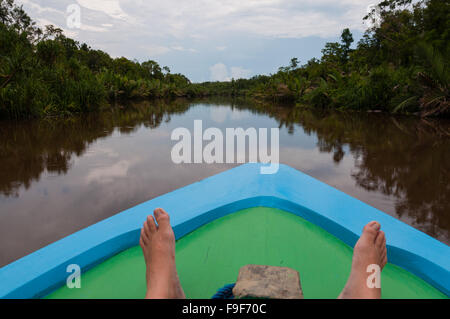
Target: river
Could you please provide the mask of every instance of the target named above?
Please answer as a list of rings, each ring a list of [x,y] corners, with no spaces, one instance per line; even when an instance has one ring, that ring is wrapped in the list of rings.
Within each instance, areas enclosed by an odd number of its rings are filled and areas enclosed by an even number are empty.
[[[67,118],[0,122],[0,267],[61,238],[142,202],[228,169],[238,164],[175,164],[171,159],[171,150],[176,142],[171,140],[171,133],[177,126],[192,129],[194,120],[202,119],[204,128],[280,128],[280,162],[291,166],[395,217],[445,243],[450,244],[450,120],[423,120],[412,117],[397,117],[376,113],[353,113],[314,111],[274,105],[216,99],[193,101],[182,100],[132,103],[126,107],[116,107],[110,111]]]

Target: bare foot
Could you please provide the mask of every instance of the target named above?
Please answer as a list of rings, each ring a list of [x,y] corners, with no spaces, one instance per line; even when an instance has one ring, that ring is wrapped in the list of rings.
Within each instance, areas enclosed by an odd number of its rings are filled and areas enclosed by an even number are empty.
[[[146,278],[147,286],[146,299],[175,299],[186,298],[181,285],[177,273],[175,261],[175,237],[169,221],[169,215],[161,208],[154,209],[154,219],[152,215],[148,216],[141,231],[140,241],[140,245],[143,251],[146,265]]]
[[[377,299],[381,298],[381,288],[370,288],[367,283],[368,277],[372,274],[366,270],[368,270],[368,266],[373,264],[379,266],[381,271],[387,263],[386,241],[384,232],[380,230],[380,223],[373,221],[366,225],[360,238],[354,248],[351,273],[345,286],[338,298],[343,299]]]

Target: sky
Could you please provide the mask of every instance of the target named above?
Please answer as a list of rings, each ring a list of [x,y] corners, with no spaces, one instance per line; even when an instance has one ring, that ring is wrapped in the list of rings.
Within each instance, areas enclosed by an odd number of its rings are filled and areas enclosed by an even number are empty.
[[[66,36],[108,53],[113,57],[124,57],[140,61],[155,60],[162,66],[168,66],[172,73],[183,73],[193,82],[214,81],[225,81],[234,78],[247,78],[259,74],[270,74],[276,72],[280,66],[287,66],[291,58],[297,57],[302,65],[313,57],[320,58],[321,50],[326,42],[338,41],[342,30],[347,27],[351,30],[356,41],[360,38],[367,27],[362,19],[366,14],[369,6],[379,2],[375,0],[113,0],[15,0],[19,4],[23,4],[25,11],[41,26],[52,24],[64,30]]]

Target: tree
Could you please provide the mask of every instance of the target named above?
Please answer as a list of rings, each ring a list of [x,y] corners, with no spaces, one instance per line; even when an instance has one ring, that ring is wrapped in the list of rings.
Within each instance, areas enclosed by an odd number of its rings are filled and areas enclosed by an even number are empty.
[[[298,67],[299,63],[298,58],[295,57],[291,59],[290,64],[290,69],[292,70],[294,70]]]
[[[163,77],[163,74],[161,68],[158,63],[152,60],[149,60],[142,63],[141,66],[145,71],[146,73],[146,77],[150,78],[151,79],[160,79],[160,81]]]
[[[347,28],[343,30],[341,35],[342,49],[342,58],[344,63],[348,61],[348,56],[350,51],[350,47],[351,45],[354,41],[352,34],[348,28]]]
[[[329,63],[336,65],[338,65],[342,62],[343,58],[343,51],[342,47],[339,43],[335,42],[328,42],[327,44],[326,42],[324,49],[321,50],[323,56],[322,57],[322,62]]]

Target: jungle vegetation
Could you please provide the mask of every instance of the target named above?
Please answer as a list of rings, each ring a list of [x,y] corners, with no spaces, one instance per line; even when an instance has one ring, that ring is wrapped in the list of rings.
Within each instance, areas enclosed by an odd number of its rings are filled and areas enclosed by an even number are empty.
[[[368,29],[354,50],[350,48],[354,40],[348,28],[343,30],[340,42],[327,43],[323,49],[321,59],[312,59],[302,66],[296,58],[292,59],[289,66],[280,68],[278,72],[270,76],[256,76],[248,80],[231,81],[232,92],[249,95],[262,99],[291,101],[299,105],[311,107],[363,110],[375,110],[396,113],[415,113],[424,116],[446,116],[450,115],[449,86],[450,75],[448,67],[450,56],[450,2],[441,0],[386,0],[379,4],[379,23]],[[367,21],[375,22],[377,12],[375,11],[363,18]]]
[[[9,118],[40,117],[50,115],[66,115],[97,110],[109,106],[113,101],[141,98],[156,98],[200,95],[184,75],[171,73],[169,67],[162,67],[156,62],[151,60],[143,62],[131,61],[123,57],[113,59],[105,52],[93,49],[86,44],[82,44],[65,36],[62,30],[50,25],[41,30],[20,6],[16,5],[13,0],[0,0],[0,117]]]
[[[299,107],[352,109],[365,111],[372,110],[396,113],[414,113],[423,116],[448,116],[450,112],[449,103],[448,72],[450,33],[450,2],[443,0],[384,0],[378,6],[378,10],[363,18],[368,21],[374,20],[379,13],[379,23],[368,29],[360,41],[352,49],[353,37],[349,29],[343,29],[340,42],[327,43],[323,49],[321,59],[314,58],[301,65],[297,58],[293,58],[288,66],[279,68],[276,74],[255,76],[249,79],[234,79],[229,82],[215,82],[193,83],[182,74],[171,74],[169,67],[162,67],[153,60],[142,62],[125,58],[113,58],[103,51],[94,49],[65,36],[62,30],[50,25],[42,29],[12,0],[0,0],[0,118],[20,118],[70,114],[93,111],[108,107],[120,100],[184,97],[198,97],[215,95],[244,96],[254,99],[284,101]]]

